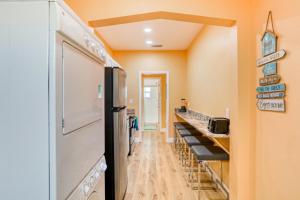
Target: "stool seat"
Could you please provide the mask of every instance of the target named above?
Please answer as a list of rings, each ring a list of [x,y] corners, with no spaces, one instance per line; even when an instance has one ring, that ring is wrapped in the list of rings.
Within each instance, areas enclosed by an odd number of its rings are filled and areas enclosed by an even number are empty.
[[[183,138],[185,141],[189,146],[198,145],[213,145],[214,143],[206,137],[201,137],[191,136],[187,136]]]
[[[188,136],[184,137],[185,142],[190,146],[197,145],[201,145],[201,142],[194,136]]]
[[[199,145],[197,146],[192,146],[191,148],[194,154],[197,158],[200,161],[205,160],[210,161],[208,160],[218,161],[229,160],[229,155],[221,148],[217,146],[207,145]]]
[[[174,126],[181,125],[189,125],[189,123],[185,122],[174,122],[174,124],[173,122]]]
[[[174,122],[174,125],[177,130],[181,130],[186,129],[190,130],[191,129],[195,129],[195,128],[186,122]]]
[[[207,137],[203,136],[196,136],[197,138],[201,143],[202,144],[203,144],[210,145],[208,144],[212,145],[215,143]]]
[[[195,135],[199,135],[199,136],[202,134],[195,129],[181,129],[179,130],[178,131],[180,136],[182,137]]]

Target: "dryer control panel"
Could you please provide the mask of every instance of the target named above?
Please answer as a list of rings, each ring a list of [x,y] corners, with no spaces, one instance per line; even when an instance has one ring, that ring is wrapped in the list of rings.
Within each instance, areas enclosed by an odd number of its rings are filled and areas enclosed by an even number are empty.
[[[74,191],[69,197],[68,200],[87,200],[88,198],[95,189],[96,186],[98,182],[102,179],[104,179],[105,172],[107,168],[105,157],[103,156],[94,167],[86,176],[83,180],[77,187]]]
[[[93,29],[85,25],[77,15],[63,3],[58,2],[50,3],[51,8],[55,14],[52,16],[53,20],[51,20],[51,26],[50,26],[53,31],[56,31],[61,33],[74,41],[86,50],[88,51],[103,62],[105,62],[106,58],[106,51],[103,43],[99,40],[95,34]]]

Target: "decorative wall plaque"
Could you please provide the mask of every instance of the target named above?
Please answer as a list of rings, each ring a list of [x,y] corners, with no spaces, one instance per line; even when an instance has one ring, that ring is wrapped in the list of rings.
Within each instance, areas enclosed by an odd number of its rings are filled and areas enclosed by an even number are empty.
[[[271,62],[273,63],[269,63],[264,66],[262,71],[264,75],[265,76],[276,75],[277,73],[277,62]]]
[[[266,111],[267,111],[284,112],[285,110],[285,104],[284,99],[259,99],[257,103],[257,106],[259,110]]]
[[[277,48],[276,50],[277,44],[276,46],[277,42],[277,38],[276,36],[273,32],[267,31],[264,34],[264,35],[262,39],[262,55],[265,56],[269,55],[276,52]]]
[[[261,58],[257,60],[257,66],[259,67],[271,62],[278,60],[284,57],[286,54],[285,50],[282,50],[278,51],[265,57]]]
[[[285,97],[285,93],[283,92],[274,92],[272,93],[263,93],[257,94],[257,98],[260,99],[270,99],[279,98],[283,98]]]
[[[275,84],[277,85],[273,85],[263,86],[257,87],[256,91],[259,93],[271,92],[284,91],[286,90],[286,88],[285,84]]]
[[[285,96],[286,86],[284,83],[280,83],[281,77],[277,73],[277,60],[282,59],[286,55],[286,51],[282,49],[282,50],[277,51],[277,37],[274,31],[273,21],[272,16],[271,10],[268,15],[266,27],[265,31],[261,40],[262,50],[262,58],[257,59],[256,63],[257,67],[265,66],[261,69],[265,77],[259,79],[259,84],[260,86],[255,89],[258,93],[256,97],[257,99],[257,108],[262,111],[266,111],[285,112],[285,102],[284,98]],[[272,26],[272,30],[268,30],[269,22]]]
[[[259,80],[259,84],[262,86],[270,85],[271,84],[275,84],[279,83],[279,82],[281,78],[279,75],[274,75],[270,76],[267,76],[263,78],[260,78]]]

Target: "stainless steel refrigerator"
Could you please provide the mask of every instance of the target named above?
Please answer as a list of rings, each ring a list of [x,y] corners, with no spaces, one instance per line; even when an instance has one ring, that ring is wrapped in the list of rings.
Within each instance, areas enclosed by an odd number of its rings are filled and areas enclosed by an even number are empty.
[[[124,198],[127,187],[128,180],[127,173],[128,138],[127,134],[126,115],[126,74],[124,70],[118,67],[106,67],[105,70],[105,128],[105,156],[107,160],[108,169],[107,169],[105,177],[106,193],[106,200],[121,200]]]

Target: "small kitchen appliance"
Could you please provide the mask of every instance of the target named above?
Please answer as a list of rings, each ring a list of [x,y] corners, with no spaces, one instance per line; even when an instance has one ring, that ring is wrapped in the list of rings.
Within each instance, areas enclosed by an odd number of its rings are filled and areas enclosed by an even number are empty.
[[[230,120],[226,118],[214,117],[215,118],[210,118],[209,121],[208,125],[208,129],[211,133],[218,134],[229,134],[229,130]]]

